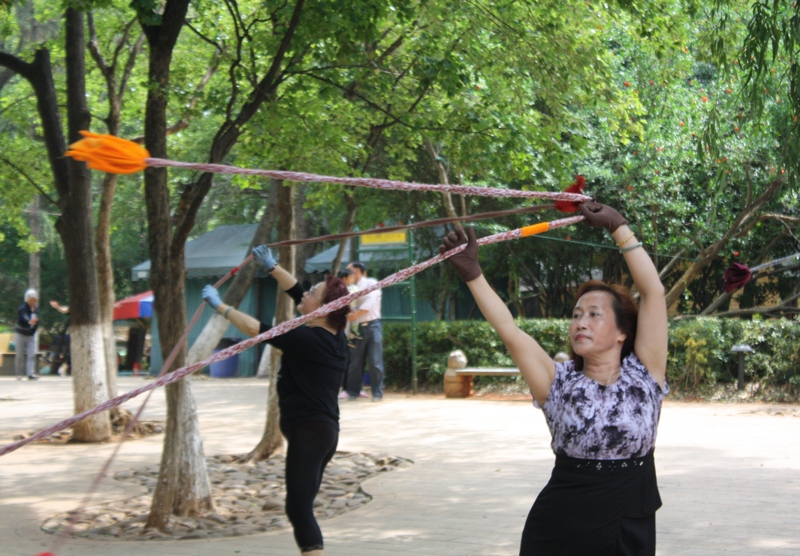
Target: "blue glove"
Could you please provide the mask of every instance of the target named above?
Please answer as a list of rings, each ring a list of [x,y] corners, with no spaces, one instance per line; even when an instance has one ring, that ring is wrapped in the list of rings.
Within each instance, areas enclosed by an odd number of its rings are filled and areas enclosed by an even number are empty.
[[[213,309],[217,310],[216,309],[222,302],[217,289],[211,285],[207,285],[203,287],[202,296],[203,300]]]
[[[252,252],[255,261],[261,266],[265,268],[270,273],[278,264],[272,255],[270,249],[265,245],[261,245],[254,248]]]

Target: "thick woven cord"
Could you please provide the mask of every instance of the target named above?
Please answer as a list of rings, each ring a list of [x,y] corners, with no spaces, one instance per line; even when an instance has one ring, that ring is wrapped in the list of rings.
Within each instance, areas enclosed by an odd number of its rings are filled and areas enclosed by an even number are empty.
[[[287,332],[313,319],[349,305],[355,300],[371,292],[403,281],[429,267],[439,263],[464,250],[466,244],[398,272],[385,278],[372,286],[340,298],[312,312],[274,327],[264,333],[213,354],[209,358],[166,374],[144,386],[107,401],[93,408],[59,422],[24,439],[0,447],[0,457],[37,440],[69,427],[90,416],[118,406],[143,393],[176,381],[209,365],[226,359],[262,342]],[[522,237],[522,229],[511,230],[479,239],[478,244],[482,246]],[[549,230],[573,224],[583,220],[584,216],[574,216],[549,223]]]
[[[592,199],[588,196],[574,193],[529,191],[445,184],[427,184],[381,179],[328,176],[299,172],[255,169],[248,169],[218,164],[193,163],[174,161],[158,158],[148,158],[144,161],[151,167],[173,167],[190,169],[204,172],[261,176],[288,181],[333,183],[389,190],[418,191],[447,192],[463,195],[522,198],[538,198],[582,203]]]

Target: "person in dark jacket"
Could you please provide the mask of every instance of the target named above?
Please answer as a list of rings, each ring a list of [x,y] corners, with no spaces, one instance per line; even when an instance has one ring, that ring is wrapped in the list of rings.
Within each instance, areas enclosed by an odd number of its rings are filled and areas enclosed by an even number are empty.
[[[286,464],[286,514],[293,526],[294,536],[301,553],[306,556],[319,556],[323,554],[323,537],[313,511],[313,503],[321,484],[323,472],[337,449],[339,430],[339,409],[337,396],[345,372],[348,346],[344,332],[349,306],[316,318],[267,342],[283,352],[277,384],[280,412],[280,428],[287,441]],[[305,291],[296,279],[278,265],[266,245],[253,249],[256,262],[265,268],[277,281],[280,287],[296,301],[298,311],[304,315],[348,294],[347,285],[334,275],[328,275],[326,280]],[[241,331],[252,337],[273,328],[223,303],[214,287],[208,284],[203,291],[203,299]]]
[[[39,377],[35,374],[36,336],[39,318],[38,295],[35,289],[28,289],[24,295],[24,302],[19,308],[15,328],[14,340],[15,348],[15,372],[17,380],[21,380],[23,372],[27,375],[28,380],[35,380]]]

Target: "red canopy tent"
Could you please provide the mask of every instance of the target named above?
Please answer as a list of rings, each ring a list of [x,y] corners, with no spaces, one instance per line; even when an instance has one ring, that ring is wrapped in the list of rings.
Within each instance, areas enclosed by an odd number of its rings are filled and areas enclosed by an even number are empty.
[[[113,320],[119,320],[145,318],[152,318],[153,291],[148,291],[115,302],[113,310]]]

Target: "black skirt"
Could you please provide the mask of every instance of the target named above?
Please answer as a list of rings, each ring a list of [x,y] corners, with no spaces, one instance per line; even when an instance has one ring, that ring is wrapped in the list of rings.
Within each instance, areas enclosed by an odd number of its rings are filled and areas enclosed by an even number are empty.
[[[662,505],[657,485],[653,455],[651,451],[646,457],[627,460],[587,460],[558,456],[550,480],[537,498],[528,516],[522,538],[520,556],[653,556],[655,552],[655,511]]]

